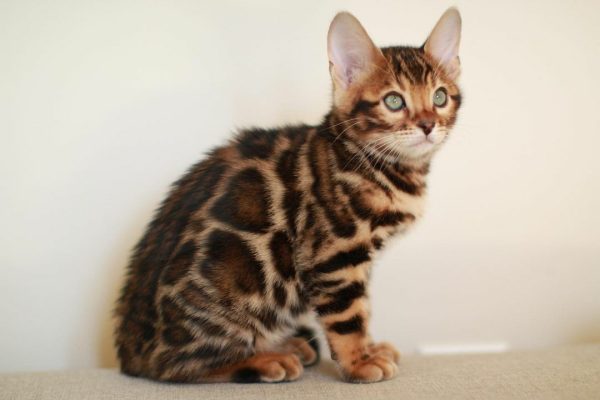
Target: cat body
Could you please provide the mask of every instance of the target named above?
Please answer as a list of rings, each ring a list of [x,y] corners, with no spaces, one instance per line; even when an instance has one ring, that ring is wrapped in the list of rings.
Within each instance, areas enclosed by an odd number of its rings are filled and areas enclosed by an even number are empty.
[[[338,14],[329,31],[330,70],[334,84],[334,105],[320,125],[244,130],[227,144],[214,150],[176,182],[135,250],[117,309],[116,343],[123,373],[171,382],[274,382],[298,379],[304,367],[318,362],[318,344],[310,324],[318,323],[323,329],[332,354],[346,380],[372,382],[390,378],[397,373],[398,354],[391,344],[374,344],[368,331],[369,309],[368,283],[374,255],[391,235],[405,232],[422,215],[431,156],[446,139],[460,105],[460,93],[456,84],[458,39],[455,44],[435,38],[460,35],[460,18],[454,8],[445,13],[423,48],[399,47],[376,49],[356,19],[347,13]],[[441,55],[435,45],[451,50],[450,58]]]

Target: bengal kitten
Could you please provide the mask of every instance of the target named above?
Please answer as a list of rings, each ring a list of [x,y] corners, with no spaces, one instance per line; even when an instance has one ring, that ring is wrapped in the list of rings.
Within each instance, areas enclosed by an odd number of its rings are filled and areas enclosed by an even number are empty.
[[[456,81],[459,75],[460,14],[452,7],[443,15],[422,47],[376,47],[356,18],[342,11],[333,19],[328,34],[328,52],[333,88],[333,106],[319,126],[292,126],[276,129],[251,129],[240,132],[231,142],[214,150],[176,182],[134,251],[117,309],[116,345],[123,373],[171,382],[274,382],[298,380],[304,367],[318,362],[317,342],[307,321],[315,318],[324,330],[332,355],[345,379],[356,382],[376,382],[396,376],[399,354],[391,344],[373,342],[367,326],[370,318],[368,284],[374,254],[392,234],[405,232],[422,215],[427,176],[432,156],[447,139],[462,99]]]

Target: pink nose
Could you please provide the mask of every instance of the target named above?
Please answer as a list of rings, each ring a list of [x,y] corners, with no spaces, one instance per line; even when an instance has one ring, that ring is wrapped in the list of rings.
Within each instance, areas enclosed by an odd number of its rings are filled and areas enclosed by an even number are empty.
[[[428,135],[433,129],[435,125],[435,122],[429,121],[419,121],[417,124],[417,126],[421,128],[425,134],[426,135]]]

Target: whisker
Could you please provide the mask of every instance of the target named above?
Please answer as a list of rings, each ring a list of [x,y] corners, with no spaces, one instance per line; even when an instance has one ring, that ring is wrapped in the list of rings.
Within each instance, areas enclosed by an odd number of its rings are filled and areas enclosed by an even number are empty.
[[[357,121],[355,122],[344,129],[343,128],[342,132],[335,137],[332,143],[334,143],[347,131],[361,122],[362,121]]]

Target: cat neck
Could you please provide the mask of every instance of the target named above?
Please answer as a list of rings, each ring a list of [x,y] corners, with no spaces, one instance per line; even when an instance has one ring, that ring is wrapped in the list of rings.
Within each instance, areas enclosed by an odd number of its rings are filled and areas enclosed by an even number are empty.
[[[357,140],[349,133],[353,126],[351,119],[342,119],[334,113],[330,111],[325,117],[320,125],[316,127],[317,133],[326,139],[332,147],[337,146],[343,146],[348,153],[355,159],[366,158],[370,158],[376,165],[401,170],[411,170],[426,175],[429,171],[432,157],[432,153],[419,158],[410,158],[398,156],[389,156],[381,157],[370,152],[366,146]]]

